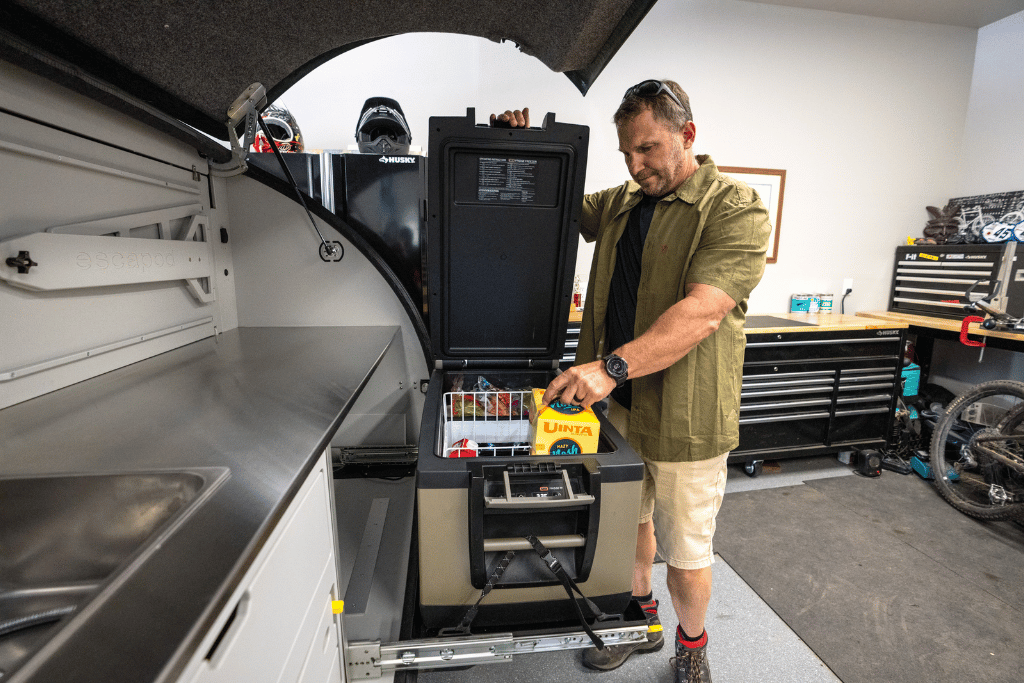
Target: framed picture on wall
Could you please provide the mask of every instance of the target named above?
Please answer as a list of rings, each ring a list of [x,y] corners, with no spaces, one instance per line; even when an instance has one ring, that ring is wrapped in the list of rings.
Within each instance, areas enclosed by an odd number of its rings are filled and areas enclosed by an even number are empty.
[[[756,191],[768,209],[773,229],[771,234],[767,251],[767,263],[777,263],[786,171],[779,169],[771,169],[719,166],[719,171],[745,183]]]

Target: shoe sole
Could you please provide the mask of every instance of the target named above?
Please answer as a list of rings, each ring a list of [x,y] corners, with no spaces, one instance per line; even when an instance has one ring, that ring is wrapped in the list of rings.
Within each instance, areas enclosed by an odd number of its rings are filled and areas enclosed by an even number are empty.
[[[608,671],[613,670],[623,665],[629,658],[635,654],[644,654],[659,651],[664,645],[665,641],[664,638],[655,643],[648,642],[646,645],[639,646],[631,652],[620,662],[611,666],[602,667],[588,663],[585,659],[581,659],[581,663],[587,668],[597,671]]]

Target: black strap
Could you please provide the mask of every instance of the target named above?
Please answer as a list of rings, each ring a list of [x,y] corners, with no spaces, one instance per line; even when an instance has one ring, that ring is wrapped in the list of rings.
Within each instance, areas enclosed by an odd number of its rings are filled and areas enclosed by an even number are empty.
[[[496,565],[476,602],[466,613],[458,626],[439,629],[439,636],[471,635],[470,627],[478,612],[480,603],[489,593],[502,576],[515,555],[515,551],[509,550]]]
[[[598,649],[604,649],[604,643],[588,624],[588,620],[580,606],[580,600],[575,597],[574,592],[578,595],[590,613],[590,618],[596,622],[622,619],[620,614],[610,615],[605,613],[591,600],[584,595],[559,562],[536,536],[525,536],[526,539],[537,554],[562,585],[575,609],[578,618],[584,630]],[[439,636],[448,636],[471,635],[470,627],[479,610],[479,605],[501,578],[516,552],[509,550],[502,558],[495,567],[475,604],[468,610],[458,626],[439,629]]]
[[[542,543],[536,536],[526,536],[534,550],[549,569],[561,583],[575,609],[579,620],[584,630],[597,648],[601,651],[605,647],[603,642],[590,627],[577,599],[573,593],[577,593],[591,613],[591,618],[599,622],[617,618],[603,613],[597,605],[583,594],[573,580],[554,556]]]

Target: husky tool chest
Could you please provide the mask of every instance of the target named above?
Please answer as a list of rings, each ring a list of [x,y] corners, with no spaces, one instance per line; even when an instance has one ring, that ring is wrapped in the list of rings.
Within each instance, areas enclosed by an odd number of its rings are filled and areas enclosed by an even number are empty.
[[[962,319],[966,314],[964,307],[971,302],[985,298],[994,293],[993,305],[1015,317],[1024,316],[1024,272],[1017,260],[1019,242],[1009,242],[1000,244],[954,245],[931,246],[925,245],[897,247],[889,307],[889,311],[945,318]]]
[[[555,375],[564,347],[578,238],[589,130],[584,126],[557,123],[549,112],[541,128],[505,129],[476,125],[473,108],[463,117],[430,118],[426,249],[429,323],[434,366],[427,392],[419,442],[417,485],[420,613],[425,627],[439,629],[458,625],[504,559],[508,565],[480,604],[472,628],[565,625],[576,620],[575,606],[526,536],[537,537],[586,596],[607,614],[624,612],[630,596],[643,466],[640,459],[602,415],[598,452],[532,457],[529,449],[528,418],[530,387],[545,387]],[[468,450],[464,438],[476,442],[477,448]]]

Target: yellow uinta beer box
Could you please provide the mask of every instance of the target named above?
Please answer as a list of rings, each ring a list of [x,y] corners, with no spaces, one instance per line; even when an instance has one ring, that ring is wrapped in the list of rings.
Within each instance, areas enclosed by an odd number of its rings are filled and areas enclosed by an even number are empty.
[[[531,454],[536,455],[573,455],[597,453],[600,424],[592,408],[586,408],[557,401],[545,407],[542,401],[545,389],[536,387],[533,391],[533,405],[530,412],[531,434]]]

